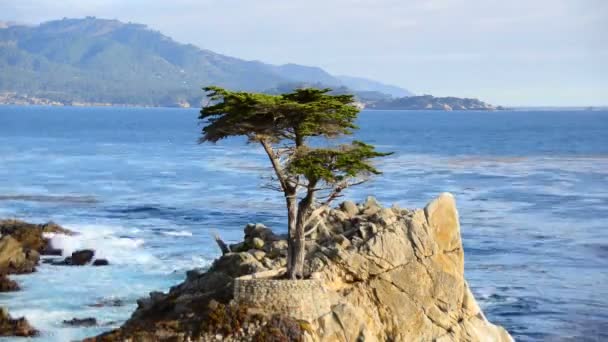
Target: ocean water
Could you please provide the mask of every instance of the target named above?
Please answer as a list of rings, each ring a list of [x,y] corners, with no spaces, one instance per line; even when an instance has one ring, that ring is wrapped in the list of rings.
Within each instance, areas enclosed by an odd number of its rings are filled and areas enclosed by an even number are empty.
[[[217,231],[227,240],[238,241],[247,222],[261,222],[277,230],[285,230],[285,216],[280,194],[260,188],[269,172],[266,158],[257,146],[247,146],[242,139],[227,140],[215,145],[197,145],[199,130],[196,110],[161,109],[0,107],[0,217],[40,222],[52,220],[82,234],[74,237],[54,237],[53,242],[67,253],[79,248],[95,248],[99,257],[109,258],[110,267],[65,267],[41,265],[33,275],[14,276],[24,289],[20,292],[0,295],[0,305],[8,307],[13,316],[26,316],[42,333],[39,341],[65,341],[86,337],[118,326],[132,313],[138,298],[153,290],[165,291],[182,280],[188,269],[207,266],[219,253],[211,234]],[[421,207],[443,190],[455,193],[459,208],[465,249],[466,277],[490,321],[504,326],[520,341],[603,341],[608,339],[608,112],[470,112],[364,111],[360,116],[357,138],[377,145],[380,150],[396,152],[378,163],[384,174],[368,183],[348,191],[345,196],[359,202],[372,193],[385,205],[395,203],[408,208]],[[101,325],[90,328],[63,327],[62,320],[95,316]],[[124,306],[97,306],[115,300],[123,301]]]

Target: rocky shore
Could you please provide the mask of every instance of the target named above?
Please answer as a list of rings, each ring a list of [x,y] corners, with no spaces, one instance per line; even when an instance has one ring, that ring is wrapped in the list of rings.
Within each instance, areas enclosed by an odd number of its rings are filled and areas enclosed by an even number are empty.
[[[10,279],[9,274],[23,274],[35,272],[41,256],[53,252],[48,239],[44,234],[71,234],[73,233],[52,222],[40,225],[32,224],[17,220],[0,220],[0,292],[20,291],[20,287],[16,282]],[[12,318],[6,309],[0,307],[0,336],[16,336],[29,337],[38,335],[38,331],[29,324],[25,318]]]
[[[85,341],[383,341],[513,341],[506,330],[489,322],[478,305],[464,277],[464,258],[458,214],[453,195],[442,194],[423,209],[411,210],[396,207],[384,208],[371,197],[361,204],[345,202],[336,209],[327,210],[317,229],[308,237],[306,279],[296,281],[283,279],[287,243],[284,237],[259,224],[251,224],[246,227],[244,242],[223,247],[224,253],[208,270],[194,270],[189,272],[186,280],[166,293],[154,292],[138,302],[138,307],[129,320],[120,328]]]
[[[94,265],[108,265],[107,260],[97,259],[93,261],[94,251],[90,250],[77,251],[65,259],[59,258],[62,254],[62,250],[54,249],[50,242],[49,237],[55,234],[73,235],[75,233],[51,222],[44,224],[34,224],[16,220],[0,220],[0,292],[6,292],[21,291],[19,284],[9,277],[13,274],[26,274],[34,272],[41,261],[41,256],[51,256],[55,258],[44,260],[59,265],[79,266],[90,262]],[[14,319],[5,308],[0,308],[0,336],[10,336],[29,337],[36,336],[40,333],[23,317]],[[81,323],[76,319],[69,323]]]

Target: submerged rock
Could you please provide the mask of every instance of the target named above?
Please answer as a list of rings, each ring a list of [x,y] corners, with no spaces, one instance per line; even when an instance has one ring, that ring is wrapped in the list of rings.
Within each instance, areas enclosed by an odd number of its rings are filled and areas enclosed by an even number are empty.
[[[95,259],[92,265],[95,266],[105,266],[109,265],[109,264],[108,260],[104,259]]]
[[[72,253],[70,260],[71,265],[79,266],[84,265],[90,262],[93,258],[95,253],[94,251],[89,249],[84,249],[86,250],[79,250]]]
[[[17,319],[13,319],[4,308],[0,308],[0,336],[5,336],[32,337],[38,335],[38,331],[29,324],[26,319],[22,317]]]
[[[244,239],[251,241],[256,231],[264,233],[266,254],[260,263],[251,252],[229,253],[219,258],[207,272],[189,272],[186,280],[165,294],[155,293],[141,300],[131,319],[118,329],[101,335],[88,341],[121,341],[130,339],[138,341],[248,341],[254,340],[299,341],[483,341],[508,342],[513,340],[506,330],[487,321],[474,298],[464,277],[464,259],[458,214],[452,194],[442,194],[424,209],[408,210],[397,208],[383,208],[371,197],[355,211],[351,205],[342,205],[339,214],[330,209],[324,216],[327,237],[307,243],[307,263],[305,272],[309,279],[294,281],[281,279],[286,261],[284,254],[273,249],[288,246],[270,243],[276,236],[261,225],[247,225]]]
[[[63,261],[52,261],[51,264],[58,266],[83,266],[89,264],[92,260],[95,254],[94,250],[87,249],[83,250],[79,250],[72,253],[70,257],[66,257]],[[99,259],[101,264],[105,261],[107,265],[107,260],[103,259]],[[100,266],[99,264],[94,266]]]
[[[64,325],[82,327],[87,327],[96,326],[97,322],[96,318],[88,317],[90,318],[74,318],[70,320],[64,320],[63,323]]]
[[[89,304],[88,306],[91,307],[120,307],[125,305],[124,301],[120,299],[110,298],[106,298],[108,299],[102,299],[97,302],[93,304]]]

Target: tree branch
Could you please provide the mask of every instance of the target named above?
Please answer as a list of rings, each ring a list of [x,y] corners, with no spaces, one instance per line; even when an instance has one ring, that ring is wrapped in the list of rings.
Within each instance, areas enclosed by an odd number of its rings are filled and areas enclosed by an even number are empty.
[[[349,183],[346,181],[342,183],[337,185],[332,192],[327,196],[325,201],[317,208],[311,213],[305,222],[303,226],[307,226],[324,211],[329,207],[332,201],[341,196],[341,192],[348,187],[361,184],[367,181],[367,179],[364,179],[353,183]],[[312,229],[316,229],[318,225],[317,225]],[[312,233],[309,230],[308,234]]]
[[[231,251],[229,247],[221,238],[217,232],[215,233],[214,234],[214,238],[222,253],[222,255],[224,255],[230,253]]]
[[[262,145],[270,160],[273,168],[283,191],[286,194],[292,190],[291,186],[287,183],[287,179],[277,158],[277,157],[269,143],[263,138],[258,138],[261,145]]]

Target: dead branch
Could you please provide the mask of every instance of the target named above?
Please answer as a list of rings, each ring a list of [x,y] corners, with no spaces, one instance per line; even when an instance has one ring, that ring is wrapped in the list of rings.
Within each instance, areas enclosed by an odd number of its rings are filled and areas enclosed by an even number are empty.
[[[214,233],[214,238],[222,253],[222,255],[224,255],[230,253],[231,253],[231,251],[229,247],[221,238],[217,232]]]

